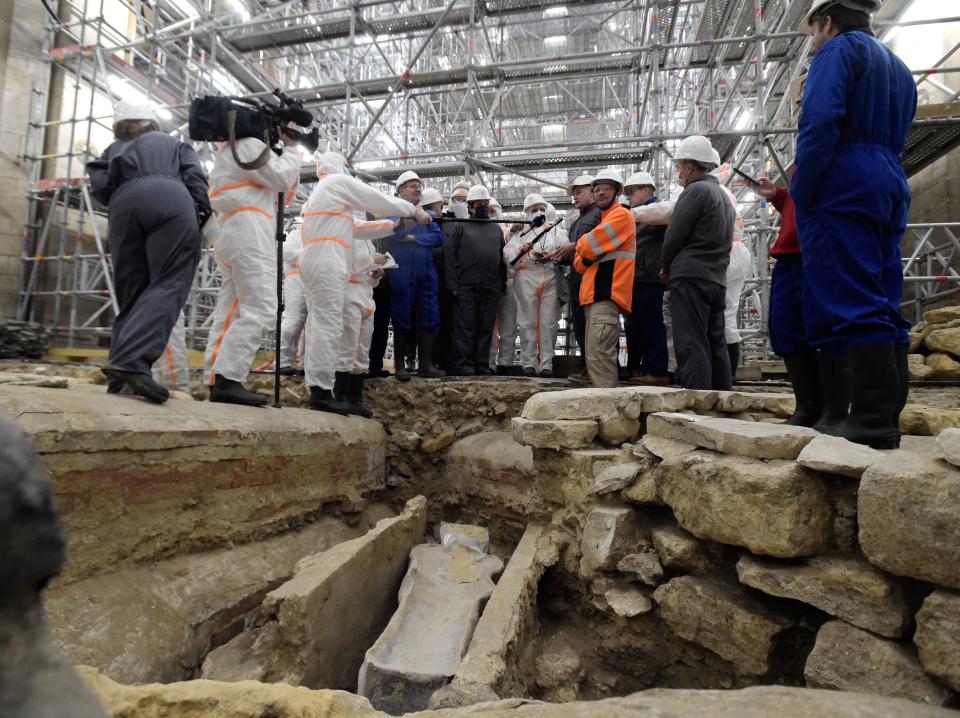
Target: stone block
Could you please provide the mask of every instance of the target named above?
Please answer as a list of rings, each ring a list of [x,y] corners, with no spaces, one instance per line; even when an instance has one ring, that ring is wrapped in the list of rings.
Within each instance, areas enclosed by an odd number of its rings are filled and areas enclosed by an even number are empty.
[[[600,507],[593,510],[586,516],[581,542],[581,554],[580,569],[582,576],[591,577],[599,570],[614,570],[622,557],[636,548],[639,541],[639,530],[636,513],[630,508],[608,508]]]
[[[620,400],[616,389],[573,389],[559,392],[541,392],[533,395],[526,402],[520,416],[524,419],[545,421],[566,420],[591,420],[596,421],[602,418],[609,419],[617,418],[619,414],[618,407]]]
[[[626,502],[644,505],[664,505],[657,495],[655,473],[655,469],[649,469],[642,474],[633,484],[621,492],[621,498]]]
[[[916,436],[937,436],[944,428],[960,428],[960,409],[932,406],[914,405],[908,404],[901,413],[901,431],[905,434]]]
[[[924,355],[912,353],[908,355],[908,372],[910,381],[923,381],[929,379],[934,372],[932,367],[927,366]]]
[[[956,691],[960,691],[960,594],[944,590],[936,590],[926,597],[922,607],[916,616],[917,627],[914,636],[914,642],[918,649],[920,661],[927,673],[934,676]]]
[[[608,445],[615,446],[619,446],[624,443],[634,441],[636,438],[640,428],[640,421],[636,418],[628,418],[620,416],[615,418],[599,420],[599,436],[602,441]]]
[[[613,588],[604,593],[604,598],[612,611],[619,617],[630,618],[650,612],[653,608],[653,604],[647,596],[638,589],[629,587]]]
[[[926,364],[931,370],[930,378],[937,380],[952,381],[960,379],[960,363],[946,353],[932,353],[926,357]]]
[[[427,454],[435,454],[453,444],[456,438],[456,431],[451,427],[447,427],[437,435],[420,441],[420,451]]]
[[[787,558],[821,553],[829,543],[833,516],[826,485],[821,477],[794,462],[768,461],[698,452],[694,455],[664,460],[656,471],[657,495],[672,509],[682,527],[699,538],[746,547],[754,553]]]
[[[903,644],[879,637],[841,621],[832,621],[823,625],[818,632],[815,645],[806,662],[804,676],[809,687],[883,695],[942,706],[950,697],[949,691],[938,685],[925,674],[916,656]]]
[[[654,525],[651,531],[652,542],[659,555],[661,564],[669,569],[697,574],[706,572],[710,566],[710,562],[698,540],[680,527],[670,524]]]
[[[824,434],[819,434],[803,448],[798,457],[798,463],[812,470],[859,479],[866,469],[885,455],[881,452],[845,439]]]
[[[718,577],[694,576],[683,576],[670,581],[654,591],[654,599],[658,605],[660,615],[676,635],[710,650],[731,663],[739,675],[764,675],[769,669],[769,658],[777,635],[793,625],[792,619],[765,606],[738,584]]]
[[[623,413],[628,416],[637,416],[650,413],[678,411],[689,408],[699,392],[671,387],[628,387],[621,390],[627,400]],[[710,395],[715,392],[701,392]]]
[[[731,391],[720,391],[714,410],[726,413],[757,412],[768,412],[783,418],[788,418],[793,414],[795,406],[795,399],[791,393],[760,392],[754,393]]]
[[[718,418],[695,418],[682,414],[662,413],[648,416],[646,433],[695,445],[729,454],[766,459],[795,459],[804,447],[817,436],[817,432],[810,428]]]
[[[909,576],[952,588],[960,588],[960,490],[960,470],[934,458],[903,451],[890,453],[864,473],[859,486],[857,515],[861,548],[870,562],[882,569],[898,575]]]
[[[935,447],[935,455],[939,458],[955,466],[960,467],[960,429],[956,428],[948,428],[940,432],[937,437]]]
[[[384,631],[366,654],[359,674],[358,693],[370,699],[373,707],[394,715],[426,709],[432,693],[451,681],[469,645],[483,605],[494,590],[493,577],[502,572],[503,562],[498,558],[455,542],[447,545],[420,545],[413,548],[408,569],[400,588],[397,609]]]
[[[960,306],[954,305],[930,310],[924,313],[923,318],[924,322],[930,325],[934,325],[945,324],[954,320],[960,320]]]
[[[901,637],[910,616],[901,585],[863,559],[854,557],[813,557],[801,563],[788,563],[746,555],[738,561],[737,571],[740,582],[770,595],[797,600],[816,607],[861,628],[892,638]]]
[[[642,441],[643,446],[648,451],[661,459],[666,459],[689,454],[700,448],[694,444],[667,438],[655,435],[648,432],[643,436]]]
[[[632,461],[627,463],[608,465],[595,474],[594,487],[593,493],[600,494],[606,494],[626,488],[633,483],[641,469],[641,465]]]
[[[516,417],[511,420],[516,442],[537,448],[562,449],[575,449],[584,448],[590,445],[598,433],[598,426],[596,421],[588,420],[536,420]]]
[[[622,573],[631,575],[649,586],[658,586],[663,576],[663,570],[657,552],[651,548],[641,552],[626,554],[617,564],[617,570]]]

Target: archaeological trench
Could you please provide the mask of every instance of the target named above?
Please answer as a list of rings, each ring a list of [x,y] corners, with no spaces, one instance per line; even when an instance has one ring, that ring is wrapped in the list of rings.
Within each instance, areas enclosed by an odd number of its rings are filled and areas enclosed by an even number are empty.
[[[780,423],[793,409],[790,394],[763,391],[707,392],[669,388],[571,389],[561,380],[370,381],[370,400],[378,419],[347,418],[300,409],[302,386],[284,384],[285,409],[247,409],[182,398],[160,407],[103,393],[94,368],[14,365],[0,368],[0,410],[23,430],[49,474],[68,543],[67,563],[43,594],[50,645],[93,691],[108,716],[132,718],[454,716],[643,716],[672,717],[949,716],[960,704],[960,430],[956,398],[918,389],[904,414],[903,448],[883,453]],[[10,625],[0,631],[0,666],[10,659]],[[42,716],[102,715],[69,709]],[[8,699],[0,714],[17,716]],[[46,700],[58,700],[54,681]]]

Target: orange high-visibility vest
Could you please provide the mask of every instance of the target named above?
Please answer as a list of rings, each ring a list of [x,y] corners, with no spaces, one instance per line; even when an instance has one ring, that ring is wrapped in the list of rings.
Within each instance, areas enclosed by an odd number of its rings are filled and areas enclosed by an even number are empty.
[[[583,275],[580,291],[580,303],[584,306],[600,301],[613,300],[624,313],[631,313],[636,251],[636,228],[632,213],[615,201],[607,210],[602,211],[599,225],[577,240],[574,268]]]

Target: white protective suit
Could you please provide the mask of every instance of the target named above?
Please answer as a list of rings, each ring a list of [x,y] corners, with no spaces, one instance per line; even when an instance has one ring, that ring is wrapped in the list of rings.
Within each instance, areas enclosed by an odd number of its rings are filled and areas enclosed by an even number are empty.
[[[306,386],[332,390],[343,326],[344,304],[349,273],[348,251],[353,240],[371,240],[393,232],[393,221],[355,222],[352,211],[367,211],[383,216],[415,217],[416,207],[405,200],[388,196],[343,173],[346,163],[343,155],[329,151],[318,158],[318,181],[303,211],[303,242],[299,262],[307,310],[304,361]]]
[[[496,371],[498,366],[508,367],[514,364],[516,342],[518,334],[517,308],[514,290],[515,269],[507,264],[506,289],[498,307],[497,318],[491,343],[490,364],[491,371]],[[510,232],[509,225],[503,225],[503,231],[505,242],[509,241]]]
[[[284,280],[284,310],[281,326],[280,367],[292,367],[300,353],[300,340],[305,324],[307,315],[303,287],[299,267],[299,256],[302,245],[302,227],[296,227],[288,234],[283,246],[283,254],[285,275]]]
[[[725,339],[727,344],[739,343],[741,339],[737,319],[741,295],[745,284],[752,271],[752,254],[747,246],[740,240],[735,240],[732,247],[726,275],[726,293],[724,317],[725,321]]]
[[[228,145],[218,151],[209,180],[211,204],[221,225],[221,232],[214,253],[223,279],[213,317],[205,358],[204,381],[212,386],[216,374],[240,383],[245,380],[255,355],[261,344],[263,330],[275,324],[277,307],[276,288],[276,209],[278,192],[285,192],[287,203],[293,200],[299,179],[301,156],[298,147],[285,147],[280,157],[272,154],[264,165],[254,170],[245,170],[238,166]],[[243,138],[236,142],[237,152],[243,162],[250,162],[257,158],[265,147],[264,143],[254,138]]]
[[[187,358],[185,319],[182,309],[179,316],[172,330],[167,344],[163,352],[152,367],[152,373],[154,380],[171,390],[176,391],[190,392],[190,379]]]
[[[369,353],[374,327],[373,319],[376,307],[373,296],[373,290],[380,281],[370,275],[377,268],[374,259],[375,253],[373,245],[367,241],[353,241],[348,252],[350,272],[344,298],[343,327],[340,340],[336,371],[358,374],[365,373],[369,367]],[[392,226],[387,228],[380,236],[386,236],[392,233]],[[370,232],[366,239],[379,239]]]
[[[537,371],[552,370],[556,339],[559,327],[560,307],[558,296],[558,275],[554,262],[540,263],[534,262],[533,253],[548,254],[567,242],[557,227],[546,232],[536,243],[531,252],[515,265],[514,293],[516,300],[521,349],[521,361],[524,368],[532,368]],[[542,229],[535,229],[523,238],[521,231],[513,236],[503,250],[504,259],[509,265],[519,254],[523,244],[534,239],[541,233]],[[548,203],[546,213],[546,222],[551,225],[558,220],[555,208]]]

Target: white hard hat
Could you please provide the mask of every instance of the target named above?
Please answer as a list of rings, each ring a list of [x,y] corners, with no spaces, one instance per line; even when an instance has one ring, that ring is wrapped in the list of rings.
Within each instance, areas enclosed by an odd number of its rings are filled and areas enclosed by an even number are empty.
[[[494,197],[491,197],[490,202],[490,207],[496,207],[501,209],[502,211],[502,206],[498,200]]]
[[[487,188],[482,185],[477,184],[470,187],[467,194],[467,202],[483,200],[491,200],[491,196]]]
[[[542,204],[546,206],[546,202],[544,198],[538,193],[531,193],[526,196],[524,200],[523,207],[524,211],[537,204]]]
[[[457,182],[454,186],[454,190],[460,188],[465,189],[469,189],[471,185],[467,182],[463,180]]]
[[[591,184],[594,186],[601,183],[611,184],[615,184],[622,189],[624,184],[623,177],[618,171],[613,168],[607,168],[598,172],[593,179]]]
[[[851,9],[858,10],[868,14],[875,12],[878,8],[880,4],[879,0],[813,0],[810,11],[805,15],[798,28],[800,32],[808,35],[812,35],[815,29],[811,21],[814,14],[825,7],[835,5],[843,6]]]
[[[426,188],[422,191],[420,206],[425,206],[444,201],[439,191],[433,188]]]
[[[413,171],[409,170],[402,173],[397,179],[395,184],[395,188],[399,190],[405,183],[415,180],[420,181],[421,178]]]
[[[114,111],[114,123],[124,120],[155,120],[156,116],[155,112],[149,105],[132,101],[122,100],[116,104]]]
[[[642,187],[645,186],[651,186],[655,187],[655,182],[653,177],[649,172],[641,171],[628,176],[624,186],[625,189],[634,186]]]
[[[575,188],[581,186],[592,186],[594,178],[592,175],[586,174],[580,174],[573,179],[569,184],[567,189],[569,194],[572,194]]]
[[[701,135],[695,135],[684,138],[678,145],[677,150],[674,156],[674,160],[690,160],[698,162],[706,166],[714,166],[720,163],[719,155],[713,147],[708,138]]]

